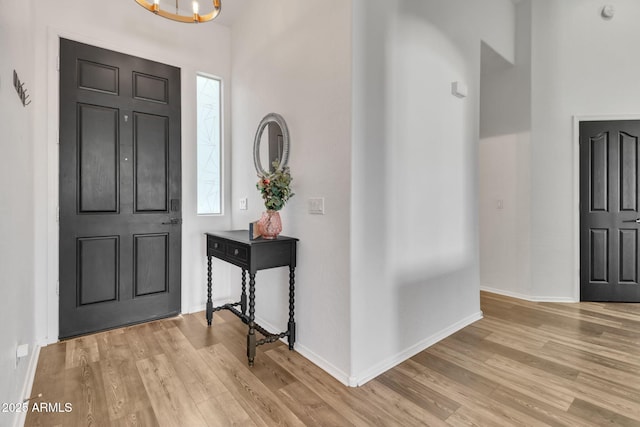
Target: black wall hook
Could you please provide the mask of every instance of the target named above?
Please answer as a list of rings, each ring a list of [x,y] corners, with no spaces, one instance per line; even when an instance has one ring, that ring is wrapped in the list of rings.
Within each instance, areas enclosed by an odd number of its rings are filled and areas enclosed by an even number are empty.
[[[24,87],[25,83],[20,81],[16,71],[14,69],[13,74],[13,81],[14,87],[18,95],[23,106],[25,107],[31,103],[31,101],[27,101],[29,97],[27,93],[27,89]]]

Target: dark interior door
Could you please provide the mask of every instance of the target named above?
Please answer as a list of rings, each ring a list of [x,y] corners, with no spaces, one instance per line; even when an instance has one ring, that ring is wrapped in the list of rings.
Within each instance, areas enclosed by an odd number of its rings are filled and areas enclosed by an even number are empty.
[[[60,39],[60,164],[59,196],[60,210],[59,267],[60,271],[59,336],[63,338],[177,314],[180,310],[181,213],[180,70],[174,67],[67,40]]]
[[[639,209],[639,153],[640,121],[595,121],[580,123],[580,200],[581,212],[580,239],[581,301],[592,301],[640,302],[639,265],[640,256],[639,245],[640,214]]]

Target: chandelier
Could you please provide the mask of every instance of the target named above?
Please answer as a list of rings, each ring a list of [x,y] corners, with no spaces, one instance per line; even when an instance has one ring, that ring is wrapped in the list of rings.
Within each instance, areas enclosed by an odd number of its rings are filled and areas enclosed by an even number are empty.
[[[179,0],[175,0],[175,13],[172,13],[160,8],[160,0],[152,0],[152,2],[145,0],[134,0],[140,5],[149,11],[165,18],[184,23],[199,23],[211,21],[218,16],[221,10],[221,0],[212,0],[213,6],[213,10],[209,13],[203,15],[199,14],[199,5],[197,1],[192,1],[192,14],[188,15],[182,14],[179,8]]]

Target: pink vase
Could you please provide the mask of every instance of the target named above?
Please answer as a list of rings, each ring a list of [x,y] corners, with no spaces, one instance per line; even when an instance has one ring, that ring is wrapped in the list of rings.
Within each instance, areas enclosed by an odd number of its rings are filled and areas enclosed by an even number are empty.
[[[267,212],[263,212],[262,216],[258,222],[260,229],[261,237],[265,239],[275,239],[281,233],[282,229],[282,225],[280,216],[278,211],[270,210],[265,211]]]

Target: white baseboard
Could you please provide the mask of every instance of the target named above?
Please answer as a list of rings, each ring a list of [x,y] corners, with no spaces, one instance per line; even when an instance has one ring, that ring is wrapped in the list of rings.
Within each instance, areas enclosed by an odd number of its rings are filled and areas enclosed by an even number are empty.
[[[323,358],[302,344],[296,343],[295,346],[295,351],[339,381],[346,386],[355,387],[356,383],[352,383],[352,378],[334,365]]]
[[[390,369],[429,347],[463,328],[483,318],[482,312],[478,312],[429,337],[376,365],[372,368],[368,370],[362,375],[355,377],[347,374],[302,344],[298,343],[295,344],[295,350],[304,357],[319,367],[344,385],[350,387],[358,387],[363,385],[367,382]],[[280,329],[260,319],[255,320],[268,330],[275,331]],[[283,338],[281,341],[286,342]]]
[[[334,365],[323,358],[299,342],[295,342],[295,351],[339,381],[346,386],[356,386],[351,384],[350,377],[345,373]],[[285,329],[279,328],[260,318],[256,318],[256,322],[269,331],[276,332]],[[286,337],[279,340],[288,345]]]
[[[29,360],[29,362],[20,396],[20,402],[23,399],[29,398],[31,394],[39,357],[40,349],[40,345],[34,344]],[[26,412],[16,412],[13,424],[16,427],[23,427],[26,420]]]
[[[495,294],[502,295],[515,298],[533,302],[547,302],[570,303],[574,303],[578,302],[574,298],[566,297],[554,297],[536,296],[532,296],[506,290],[500,289],[495,288],[487,286],[480,286],[480,290]]]
[[[366,371],[362,374],[356,377],[352,377],[349,382],[349,386],[361,386],[383,373],[401,363],[456,332],[473,323],[483,318],[482,312],[478,312],[428,337],[414,345],[404,350],[376,365]]]
[[[349,375],[302,344],[297,341],[295,345],[295,351],[313,363],[333,377],[341,383],[349,387],[358,387],[363,385],[367,382],[420,352],[467,326],[483,318],[482,312],[480,311],[438,332],[376,365],[361,375],[356,377]],[[273,325],[261,318],[256,318],[256,322],[268,330],[274,332],[279,331],[284,329]],[[287,344],[286,337],[280,340]]]

